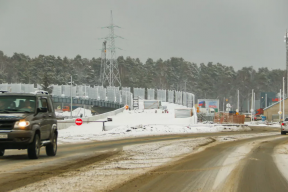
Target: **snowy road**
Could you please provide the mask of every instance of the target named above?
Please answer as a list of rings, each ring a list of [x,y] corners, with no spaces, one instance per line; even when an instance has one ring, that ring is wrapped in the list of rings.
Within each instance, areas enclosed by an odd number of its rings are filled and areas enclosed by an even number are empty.
[[[250,138],[258,139],[262,137],[272,138],[279,137],[279,133],[274,131],[268,132],[263,129],[255,129],[254,131],[236,132],[203,133],[195,134],[173,135],[134,138],[110,141],[96,141],[87,143],[65,144],[59,146],[59,151],[57,156],[52,158],[45,155],[44,149],[41,150],[41,155],[40,159],[31,161],[27,159],[26,151],[12,151],[7,150],[5,156],[0,158],[0,165],[1,169],[0,173],[0,191],[41,191],[103,191],[108,190],[141,175],[153,170],[158,167],[173,162],[197,152],[209,155],[205,149],[205,147],[213,146],[222,142],[227,143],[226,146],[235,145],[235,143],[242,142],[241,139]],[[222,157],[218,150],[211,149],[216,156]],[[195,153],[195,157],[200,156]],[[206,162],[210,159],[209,157]]]
[[[117,192],[140,191],[158,192],[161,191],[170,192],[179,191],[210,191],[229,192],[233,191],[246,192],[255,192],[288,191],[288,182],[280,172],[272,157],[274,148],[279,145],[288,143],[288,137],[279,136],[273,136],[253,138],[226,143],[210,147],[203,151],[195,155],[188,156],[158,169],[153,170],[139,177],[120,186],[115,187],[113,191]]]

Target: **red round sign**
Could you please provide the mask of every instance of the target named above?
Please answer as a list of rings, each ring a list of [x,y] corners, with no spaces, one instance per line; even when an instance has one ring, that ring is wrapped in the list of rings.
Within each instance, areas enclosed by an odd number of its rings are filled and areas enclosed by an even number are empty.
[[[75,124],[79,126],[82,125],[83,122],[82,119],[78,118],[75,120]]]

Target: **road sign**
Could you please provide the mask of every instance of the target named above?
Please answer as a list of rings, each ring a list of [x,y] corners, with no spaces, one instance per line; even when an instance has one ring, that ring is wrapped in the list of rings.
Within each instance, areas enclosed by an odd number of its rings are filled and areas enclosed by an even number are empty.
[[[83,122],[82,119],[78,118],[75,120],[75,124],[79,126],[82,125]]]

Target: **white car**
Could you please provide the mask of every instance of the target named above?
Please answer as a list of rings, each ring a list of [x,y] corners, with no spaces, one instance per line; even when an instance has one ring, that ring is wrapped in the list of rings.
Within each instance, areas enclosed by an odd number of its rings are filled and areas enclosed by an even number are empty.
[[[281,124],[281,135],[286,135],[284,134],[288,133],[288,118],[285,118],[285,122],[284,120]]]
[[[30,93],[35,94],[48,94],[46,95],[50,94],[46,91],[42,90],[37,90],[33,92]]]

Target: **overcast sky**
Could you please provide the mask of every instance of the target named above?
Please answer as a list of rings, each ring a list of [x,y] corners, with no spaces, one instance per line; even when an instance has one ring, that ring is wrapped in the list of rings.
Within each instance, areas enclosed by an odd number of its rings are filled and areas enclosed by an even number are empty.
[[[0,0],[0,48],[6,55],[11,56],[14,52],[21,53],[34,57],[40,54],[73,58],[78,54],[89,59],[102,56],[100,52],[102,41],[97,38],[105,37],[109,33],[108,29],[100,29],[110,24],[110,10],[113,10],[114,23],[122,27],[121,29],[116,29],[115,33],[126,39],[116,39],[116,46],[125,49],[117,51],[117,55],[130,56],[134,58],[138,58],[145,63],[147,58],[167,60],[171,57],[181,57],[188,61],[197,63],[218,62],[238,69],[245,66],[264,67],[271,69],[286,68],[286,61],[284,37],[288,23],[288,0],[172,0],[44,0]]]

